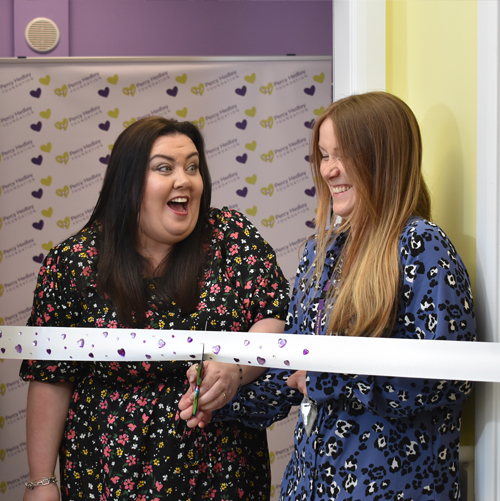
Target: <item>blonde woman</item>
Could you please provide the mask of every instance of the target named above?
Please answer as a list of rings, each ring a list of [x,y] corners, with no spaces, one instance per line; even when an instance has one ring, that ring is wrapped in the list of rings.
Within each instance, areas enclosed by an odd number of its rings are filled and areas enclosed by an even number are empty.
[[[419,128],[415,116],[403,101],[388,93],[375,92],[348,97],[332,104],[316,123],[312,140],[313,170],[318,196],[317,233],[308,240],[298,270],[284,333],[474,341],[475,337],[475,319],[469,278],[465,266],[445,233],[430,221],[430,199],[421,171],[422,148]],[[214,416],[217,420],[238,416],[243,422],[263,427],[286,415],[290,407],[308,398],[309,407],[303,406],[295,431],[295,446],[281,485],[280,500],[401,500],[455,500],[460,498],[458,455],[462,403],[470,393],[472,384],[461,381],[444,381],[301,371],[292,373],[274,369],[243,389],[232,404]],[[202,411],[189,425],[203,424],[212,416]]]

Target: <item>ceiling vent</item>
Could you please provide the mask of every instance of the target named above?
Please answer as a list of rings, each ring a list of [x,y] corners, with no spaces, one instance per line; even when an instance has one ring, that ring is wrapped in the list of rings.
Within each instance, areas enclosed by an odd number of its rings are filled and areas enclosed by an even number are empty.
[[[25,29],[25,38],[28,45],[33,51],[40,53],[48,53],[55,49],[59,42],[60,38],[60,32],[58,27],[52,20],[42,17],[31,20]]]

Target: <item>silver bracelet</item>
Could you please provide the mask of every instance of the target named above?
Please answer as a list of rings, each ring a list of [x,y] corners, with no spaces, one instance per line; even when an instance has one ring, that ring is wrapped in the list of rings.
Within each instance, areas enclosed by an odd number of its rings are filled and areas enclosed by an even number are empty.
[[[48,485],[52,483],[56,483],[56,478],[57,477],[53,476],[52,477],[48,477],[38,480],[34,482],[30,481],[26,482],[25,485],[28,489],[32,490],[36,487],[39,486]]]

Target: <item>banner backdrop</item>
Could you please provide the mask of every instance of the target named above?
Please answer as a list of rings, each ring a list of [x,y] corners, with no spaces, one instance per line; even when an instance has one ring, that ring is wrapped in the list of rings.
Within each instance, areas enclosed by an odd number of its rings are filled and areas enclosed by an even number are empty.
[[[113,143],[123,129],[143,116],[156,115],[195,122],[205,135],[207,158],[213,181],[213,206],[235,208],[247,216],[276,250],[279,263],[288,279],[293,282],[301,244],[313,231],[315,192],[308,163],[308,142],[314,120],[331,101],[331,59],[323,57],[277,58],[133,58],[0,60],[0,325],[24,325],[29,315],[38,269],[49,249],[82,227],[89,217],[97,198]],[[25,436],[25,417],[26,385],[18,377],[19,361],[2,359],[0,365],[0,489],[5,499],[20,499],[28,476]],[[291,451],[293,425],[297,417],[294,413],[287,420],[275,425],[270,437],[273,484],[272,500],[278,498],[281,476]]]

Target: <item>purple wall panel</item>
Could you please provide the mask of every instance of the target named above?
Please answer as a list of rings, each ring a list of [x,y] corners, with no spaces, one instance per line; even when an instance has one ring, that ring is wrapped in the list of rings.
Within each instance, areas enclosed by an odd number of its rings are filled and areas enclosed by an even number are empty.
[[[289,53],[300,55],[332,55],[332,3],[323,1],[282,1],[234,2],[106,0],[70,0],[70,56],[206,56],[285,55]]]
[[[13,7],[13,0],[0,0],[0,57],[9,57],[13,56]]]

